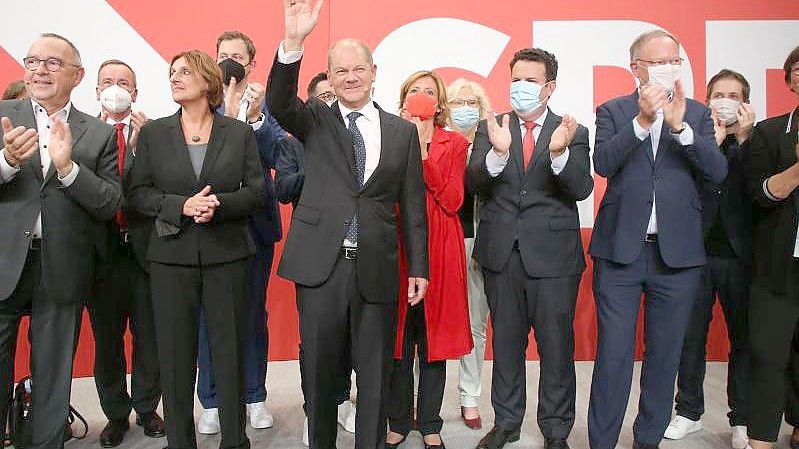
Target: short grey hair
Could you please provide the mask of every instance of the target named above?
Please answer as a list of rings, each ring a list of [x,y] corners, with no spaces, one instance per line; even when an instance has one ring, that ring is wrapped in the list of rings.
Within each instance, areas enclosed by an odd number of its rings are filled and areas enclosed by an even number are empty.
[[[369,63],[370,67],[374,65],[373,59],[372,52],[368,45],[361,41],[356,39],[350,38],[346,38],[338,41],[333,44],[330,48],[328,52],[328,69],[330,69],[332,61],[332,56],[335,50],[342,46],[353,46],[361,50],[367,58]]]
[[[64,37],[58,34],[54,33],[42,33],[38,38],[51,38],[60,40],[66,43],[73,52],[76,60],[75,63],[80,67],[82,67],[81,57],[80,53],[75,45],[71,41]]]
[[[655,29],[641,34],[635,39],[630,47],[630,57],[631,61],[637,60],[640,54],[640,51],[643,46],[652,39],[659,37],[666,37],[672,39],[677,44],[678,48],[681,47],[681,43],[675,36],[668,32],[660,29]]]

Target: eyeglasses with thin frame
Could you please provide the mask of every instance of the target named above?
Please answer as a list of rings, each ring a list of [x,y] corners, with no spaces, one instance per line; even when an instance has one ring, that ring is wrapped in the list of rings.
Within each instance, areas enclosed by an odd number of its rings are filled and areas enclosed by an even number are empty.
[[[656,61],[641,59],[636,59],[636,62],[643,62],[649,65],[663,65],[667,64],[674,65],[681,65],[684,60],[681,56],[676,58],[661,60],[654,60]]]
[[[44,59],[37,58],[37,57],[30,56],[23,58],[23,62],[26,69],[32,71],[37,70],[44,62],[46,70],[53,72],[57,71],[63,68],[64,65],[69,65],[77,68],[81,65],[66,62],[58,58],[52,57]]]
[[[474,98],[469,99],[454,99],[449,101],[450,106],[457,107],[462,107],[466,105],[473,107],[478,107],[480,103],[478,99]]]
[[[334,92],[323,92],[317,95],[316,94],[316,98],[322,101],[326,102],[331,101],[335,101],[337,98]]]

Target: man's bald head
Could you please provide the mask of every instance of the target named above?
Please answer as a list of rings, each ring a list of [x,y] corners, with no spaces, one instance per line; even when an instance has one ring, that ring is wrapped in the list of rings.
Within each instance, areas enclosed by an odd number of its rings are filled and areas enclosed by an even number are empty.
[[[328,55],[328,71],[332,66],[336,56],[340,50],[349,49],[359,50],[370,67],[374,65],[371,49],[363,42],[352,38],[345,38],[334,43],[329,50]]]

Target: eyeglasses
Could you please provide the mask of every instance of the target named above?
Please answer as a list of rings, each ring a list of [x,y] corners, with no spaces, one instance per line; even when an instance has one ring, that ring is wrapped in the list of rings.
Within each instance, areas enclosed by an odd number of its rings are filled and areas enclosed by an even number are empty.
[[[637,62],[643,62],[649,65],[663,65],[667,64],[674,65],[681,65],[684,59],[680,57],[675,58],[662,60],[656,60],[654,61],[642,59],[636,59]]]
[[[45,68],[49,71],[54,72],[59,70],[66,64],[70,65],[74,67],[79,67],[81,66],[73,63],[68,63],[58,58],[53,57],[42,59],[36,57],[30,56],[31,57],[26,57],[22,60],[26,69],[32,71],[36,71],[40,66],[43,62],[45,64]]]
[[[323,92],[317,95],[316,94],[316,98],[322,101],[326,102],[331,101],[335,101],[337,98],[336,94],[333,92],[326,91],[328,92]]]
[[[461,99],[454,99],[450,101],[449,102],[450,105],[454,107],[462,107],[465,105],[467,105],[471,107],[478,107],[480,103],[478,99],[474,98],[472,98],[467,100]]]
[[[104,89],[111,86],[115,84],[120,87],[126,90],[131,91],[135,89],[135,87],[132,83],[125,79],[121,79],[115,82],[110,79],[104,79],[100,82],[100,86]]]

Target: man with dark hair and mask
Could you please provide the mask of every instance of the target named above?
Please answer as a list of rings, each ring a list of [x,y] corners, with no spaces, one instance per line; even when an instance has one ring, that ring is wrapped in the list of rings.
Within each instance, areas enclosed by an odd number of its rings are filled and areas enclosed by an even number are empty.
[[[286,133],[269,114],[265,104],[265,90],[263,84],[249,81],[250,75],[256,64],[255,58],[256,50],[252,40],[246,35],[238,31],[225,31],[217,39],[217,59],[224,77],[224,102],[215,112],[230,117],[234,117],[251,125],[256,135],[258,150],[264,170],[265,182],[264,210],[250,216],[250,232],[256,247],[256,253],[250,262],[248,277],[248,321],[244,338],[244,375],[246,387],[245,399],[249,425],[257,430],[273,427],[273,418],[265,403],[267,394],[265,387],[268,347],[266,293],[274,252],[274,243],[281,239],[281,227],[271,172],[278,142],[285,137]],[[208,329],[204,310],[201,309],[199,335],[197,395],[204,409],[197,425],[198,432],[202,434],[215,434],[220,432],[220,426],[214,374],[212,369]]]
[[[534,328],[541,359],[538,418],[546,449],[564,449],[575,419],[574,316],[579,283],[585,266],[581,240],[577,202],[589,196],[593,189],[589,158],[588,131],[569,115],[559,116],[549,109],[548,100],[555,91],[558,65],[555,55],[537,48],[526,48],[515,53],[510,65],[512,111],[498,116],[490,115],[478,125],[467,172],[467,187],[483,200],[473,255],[484,271],[486,293],[493,327],[494,362],[491,398],[496,417],[494,427],[478,444],[477,449],[501,449],[506,443],[518,440],[526,406],[525,354],[530,328]]]
[[[156,411],[161,394],[153,312],[147,272],[146,249],[151,228],[144,217],[126,208],[125,201],[113,220],[108,221],[99,240],[98,250],[100,261],[94,293],[86,303],[95,339],[95,357],[94,364],[95,382],[101,406],[108,421],[100,436],[101,447],[115,447],[122,443],[125,434],[129,428],[129,415],[133,408],[137,414],[136,423],[143,426],[145,435],[152,437],[162,437],[165,433],[163,420]],[[133,164],[140,130],[147,120],[145,113],[131,111],[137,96],[136,75],[132,68],[123,61],[112,59],[102,63],[98,71],[96,95],[101,107],[100,119],[114,127],[118,152],[118,166],[124,189],[128,172]],[[124,334],[129,326],[133,339],[131,394],[127,390]]]

